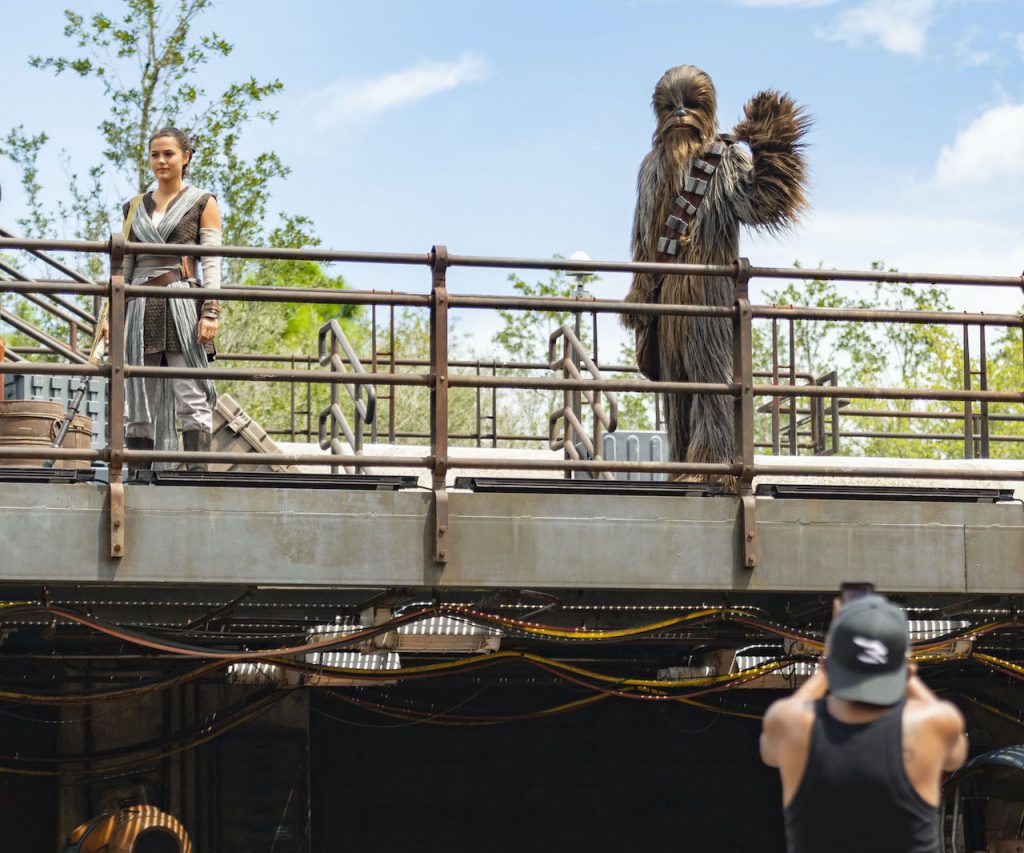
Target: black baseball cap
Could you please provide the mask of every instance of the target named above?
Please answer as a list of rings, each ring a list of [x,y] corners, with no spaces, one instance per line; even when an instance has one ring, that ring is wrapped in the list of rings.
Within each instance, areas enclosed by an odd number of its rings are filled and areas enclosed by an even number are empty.
[[[867,595],[844,605],[831,625],[827,637],[827,654],[825,664],[830,693],[842,699],[876,705],[894,705],[905,695],[907,679],[907,655],[909,644],[908,622],[904,612],[881,595]]]

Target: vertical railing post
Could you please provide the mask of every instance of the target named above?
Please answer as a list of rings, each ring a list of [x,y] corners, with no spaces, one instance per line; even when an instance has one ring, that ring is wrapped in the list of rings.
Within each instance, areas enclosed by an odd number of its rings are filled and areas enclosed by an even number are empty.
[[[332,455],[336,454],[340,435],[337,414],[339,409],[340,401],[337,382],[330,382],[330,444]],[[337,366],[340,355],[339,342],[332,328],[331,335],[330,363],[332,372],[337,370]],[[331,469],[331,474],[337,474],[340,470],[339,466],[332,464]]]
[[[108,348],[110,371],[108,394],[108,417],[107,422],[109,453],[108,462],[110,541],[109,555],[115,558],[123,557],[125,549],[125,501],[123,473],[125,441],[124,436],[125,402],[125,329],[126,301],[124,273],[125,238],[121,233],[113,233],[109,243],[110,264],[110,289],[108,319]]]
[[[790,455],[795,456],[799,455],[798,401],[796,396],[791,396],[789,407],[789,445]],[[789,383],[794,389],[797,383],[796,370],[796,323],[795,319],[789,319]]]
[[[771,427],[772,455],[781,456],[781,433],[780,429],[781,401],[778,396],[773,396],[771,400]],[[779,344],[778,329],[778,317],[772,317],[772,384],[778,388],[780,379],[778,348]]]
[[[389,307],[389,374],[395,374],[397,362],[396,357],[395,318],[395,306],[392,302]],[[394,445],[396,441],[396,394],[398,386],[392,385],[389,390],[388,395],[389,413],[388,417],[389,431],[389,444]]]
[[[491,389],[491,423],[492,447],[497,448],[498,435],[497,406],[497,397],[498,389],[496,385]],[[492,360],[492,375],[495,379],[497,375],[497,362]]]
[[[970,399],[964,401],[964,459],[974,459],[974,438],[973,405]],[[963,355],[964,363],[963,367],[964,391],[970,391],[972,385],[970,359],[969,326],[965,323],[963,327]]]
[[[990,441],[989,404],[986,399],[979,402],[980,414],[979,418],[980,446],[980,458],[990,458]],[[979,387],[983,392],[988,390],[986,338],[986,328],[983,324],[979,326]]]
[[[375,375],[378,371],[378,354],[377,331],[377,306],[374,302],[371,306],[371,370]],[[371,428],[371,443],[377,443],[377,419],[375,418]],[[378,394],[379,399],[379,387],[375,384],[374,389]]]
[[[576,398],[574,390],[565,387],[563,391],[563,451],[565,459],[572,459],[570,448],[574,434],[568,413],[576,414]],[[571,349],[566,338],[563,348],[562,373],[563,378],[569,377],[566,365],[571,355]],[[563,478],[567,480],[573,479],[573,472],[567,469],[563,472]]]
[[[435,548],[434,559],[436,563],[446,563],[449,558],[448,537],[449,533],[448,498],[446,479],[448,468],[448,441],[449,437],[448,408],[448,302],[446,276],[449,259],[446,247],[439,245],[431,249],[432,269],[432,291],[430,307],[430,370],[431,376],[430,409],[430,424],[432,488],[434,498]]]
[[[733,331],[733,381],[739,388],[739,394],[734,400],[735,448],[733,462],[740,465],[740,472],[737,478],[737,491],[741,521],[740,527],[742,538],[741,550],[744,568],[753,569],[758,563],[758,548],[756,502],[752,487],[754,472],[754,423],[752,310],[749,299],[750,264],[747,258],[739,258],[734,263],[735,269]]]

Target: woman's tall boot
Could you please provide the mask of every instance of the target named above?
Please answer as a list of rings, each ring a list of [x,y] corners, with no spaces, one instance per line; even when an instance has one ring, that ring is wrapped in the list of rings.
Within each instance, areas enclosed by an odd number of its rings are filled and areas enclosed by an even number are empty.
[[[131,450],[153,450],[155,445],[152,438],[132,436],[125,436],[125,448]],[[128,465],[126,469],[125,480],[129,480],[136,471],[151,470],[152,466],[152,461],[147,461],[143,462],[136,462]]]
[[[210,432],[199,430],[186,430],[182,432],[183,449],[187,452],[210,452],[212,436]],[[188,462],[185,469],[190,472],[208,472],[208,465],[206,462]]]

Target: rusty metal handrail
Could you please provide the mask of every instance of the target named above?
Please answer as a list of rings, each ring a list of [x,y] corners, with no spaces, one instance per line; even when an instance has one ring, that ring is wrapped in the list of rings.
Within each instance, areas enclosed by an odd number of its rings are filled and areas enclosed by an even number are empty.
[[[563,406],[549,415],[549,447],[553,450],[564,450],[569,459],[578,460],[583,459],[576,444],[582,443],[587,459],[598,460],[603,458],[601,447],[602,427],[610,433],[617,429],[618,409],[617,397],[614,392],[597,387],[596,390],[585,389],[566,389],[563,393]],[[586,349],[570,326],[563,324],[549,336],[549,368],[554,371],[561,370],[565,378],[584,380],[579,365],[583,365],[592,381],[600,383],[604,377]],[[581,421],[583,399],[592,412],[592,434],[588,435]],[[563,342],[563,352],[561,358],[556,357],[560,338]],[[615,479],[611,472],[600,472],[601,479]],[[607,413],[601,403],[602,392],[609,402]],[[563,424],[562,433],[558,435],[558,422]]]
[[[339,427],[356,457],[362,455],[363,424],[373,424],[376,412],[376,391],[372,385],[366,384],[367,401],[362,400],[363,384],[330,382],[330,403],[319,413],[318,426],[319,448],[331,451],[332,457],[345,456],[339,437]],[[336,319],[331,319],[320,328],[318,335],[318,358],[320,366],[329,366],[332,374],[336,376],[345,372],[346,362],[358,376],[368,374]],[[354,403],[355,425],[351,426],[340,407],[338,389],[339,384],[343,385]],[[361,464],[345,468],[350,473],[359,471]],[[326,435],[326,423],[330,420],[330,435]],[[339,348],[344,352],[345,360],[340,357]],[[337,466],[332,466],[332,473],[338,473]]]
[[[158,453],[125,449],[123,429],[124,379],[134,376],[202,376],[266,381],[346,384],[357,390],[363,385],[416,385],[430,388],[430,453],[418,459],[361,456],[361,464],[387,468],[419,464],[431,471],[437,562],[448,560],[448,516],[445,477],[449,470],[478,468],[610,472],[658,472],[734,478],[741,501],[743,565],[754,567],[757,561],[756,505],[750,489],[753,476],[768,473],[973,479],[993,479],[993,471],[974,467],[948,469],[931,465],[916,469],[893,465],[851,469],[840,465],[780,467],[754,460],[754,398],[792,399],[791,416],[795,418],[797,400],[852,399],[918,399],[945,400],[965,404],[965,445],[973,440],[972,402],[981,404],[981,424],[988,423],[987,403],[1024,403],[1022,391],[990,391],[980,370],[978,388],[938,389],[756,384],[752,366],[752,320],[824,319],[850,321],[1024,327],[1023,316],[852,309],[823,309],[750,305],[746,287],[751,277],[1022,287],[1024,278],[751,267],[744,258],[726,266],[450,256],[442,245],[420,254],[370,253],[252,247],[194,247],[198,256],[428,265],[433,280],[430,295],[306,289],[226,287],[222,299],[329,304],[398,304],[430,310],[430,363],[426,373],[371,373],[341,369],[345,365],[329,359],[330,370],[206,369],[157,368],[126,365],[123,358],[125,304],[128,293],[163,298],[192,298],[186,291],[126,286],[122,276],[124,254],[175,251],[181,247],[127,244],[116,233],[109,242],[0,239],[0,248],[107,253],[111,261],[110,286],[99,287],[79,282],[0,282],[0,289],[22,293],[107,293],[110,298],[110,365],[0,363],[0,374],[29,372],[110,377],[109,447],[99,451],[51,450],[52,458],[105,459],[110,466],[111,554],[123,554],[124,493],[121,483],[122,466],[129,461],[238,461],[239,454]],[[469,459],[449,455],[448,389],[452,387],[549,389],[598,395],[618,391],[719,394],[730,396],[735,402],[736,455],[732,463],[645,463],[574,459],[563,460]],[[566,370],[561,377],[507,377],[451,374],[448,349],[448,312],[450,308],[560,309],[592,313],[667,314],[729,318],[733,326],[734,358],[731,381],[718,383],[666,382],[600,378]],[[736,283],[733,306],[667,305],[634,305],[615,300],[449,295],[446,271],[456,267],[522,268],[592,272],[665,272],[725,276]],[[336,458],[281,454],[265,456],[266,461],[327,466],[336,463]],[[998,479],[1024,479],[1024,471],[999,471]],[[11,458],[28,458],[12,451]]]

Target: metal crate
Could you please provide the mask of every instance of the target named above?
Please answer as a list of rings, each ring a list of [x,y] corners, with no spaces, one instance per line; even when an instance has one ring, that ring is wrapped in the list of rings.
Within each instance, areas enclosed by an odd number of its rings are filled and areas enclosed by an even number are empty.
[[[80,384],[80,378],[30,374],[6,375],[4,385],[4,399],[9,400],[41,400],[57,402],[66,408],[71,402]],[[107,394],[108,380],[99,376],[88,379],[87,392],[78,413],[92,419],[92,444],[94,448],[105,447],[107,440]]]
[[[231,464],[215,463],[210,466],[211,471],[252,471],[291,473],[294,469],[290,465],[269,464],[260,460],[260,455],[281,453],[280,449],[261,426],[228,394],[219,394],[213,417],[213,433],[211,450],[218,452],[253,453],[252,464]]]

